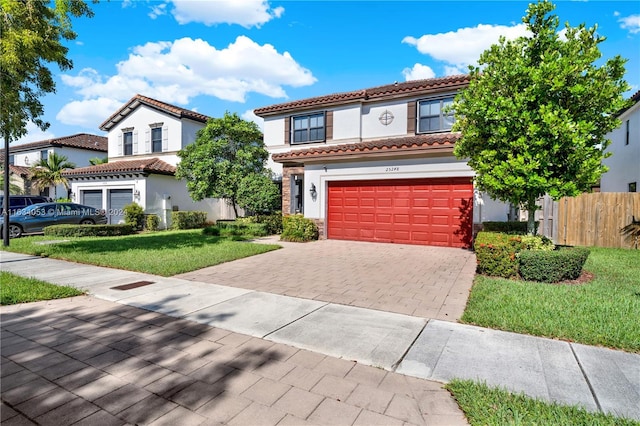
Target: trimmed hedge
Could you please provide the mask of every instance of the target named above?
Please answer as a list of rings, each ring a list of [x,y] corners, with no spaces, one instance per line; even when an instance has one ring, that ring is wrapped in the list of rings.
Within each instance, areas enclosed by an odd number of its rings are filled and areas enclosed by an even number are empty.
[[[160,221],[160,219],[158,215],[154,214],[145,214],[145,225],[144,229],[148,231],[157,231],[159,227]]]
[[[485,232],[483,231],[478,233],[475,240],[474,247],[478,264],[477,268],[477,272],[485,275],[509,278],[517,276],[518,272],[518,260],[517,255],[525,247],[520,236],[501,233]]]
[[[143,208],[138,203],[133,202],[123,207],[124,213],[124,223],[132,226],[134,230],[139,231],[143,229],[144,223],[144,212]]]
[[[252,222],[249,218],[240,218],[233,221],[217,221],[216,227],[220,229],[220,236],[234,236],[257,237],[267,236],[266,226],[264,224]]]
[[[572,280],[578,278],[590,252],[587,248],[581,247],[561,247],[552,251],[527,250],[520,253],[519,260],[519,271],[522,278],[529,281],[533,281],[553,283],[565,280]]]
[[[300,214],[296,214],[294,215],[287,215],[283,217],[283,229],[280,240],[294,242],[306,242],[319,239],[319,233],[317,225],[310,219],[306,218]]]
[[[129,235],[134,233],[134,229],[131,225],[123,224],[116,224],[114,225],[54,225],[46,227],[43,230],[45,236],[67,237],[90,237],[113,236]]]
[[[483,231],[488,232],[498,232],[516,234],[527,234],[527,222],[515,221],[489,221],[485,222],[482,222],[483,227]],[[538,228],[538,222],[536,222],[535,227],[536,233]]]
[[[207,213],[200,211],[172,211],[171,214],[171,222],[172,220],[171,229],[190,229],[203,228],[205,224],[207,217]]]

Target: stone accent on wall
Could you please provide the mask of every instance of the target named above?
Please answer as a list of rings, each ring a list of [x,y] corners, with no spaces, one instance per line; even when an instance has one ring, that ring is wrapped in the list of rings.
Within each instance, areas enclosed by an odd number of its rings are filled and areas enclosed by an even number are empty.
[[[283,214],[289,214],[291,211],[291,176],[304,174],[304,166],[291,166],[283,165],[282,184],[282,208]]]
[[[325,220],[323,219],[312,219],[316,225],[317,225],[319,233],[319,239],[326,239],[325,230]]]

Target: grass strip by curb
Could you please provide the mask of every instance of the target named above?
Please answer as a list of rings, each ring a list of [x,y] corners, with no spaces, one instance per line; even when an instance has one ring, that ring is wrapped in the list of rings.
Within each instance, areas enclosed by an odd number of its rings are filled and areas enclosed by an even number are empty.
[[[46,300],[65,298],[86,294],[83,292],[70,286],[60,286],[52,284],[32,278],[26,278],[7,272],[2,271],[0,274],[0,305],[8,305]]]
[[[472,426],[477,425],[579,425],[602,426],[640,426],[640,422],[607,414],[590,412],[578,406],[567,406],[543,401],[526,396],[522,393],[516,394],[503,389],[490,387],[485,384],[472,381],[455,379],[444,387],[451,392]]]

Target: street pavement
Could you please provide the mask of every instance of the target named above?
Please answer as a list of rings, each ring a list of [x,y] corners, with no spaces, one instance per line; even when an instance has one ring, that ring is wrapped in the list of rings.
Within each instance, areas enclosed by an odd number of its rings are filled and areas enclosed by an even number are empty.
[[[295,392],[306,391],[305,400],[318,401],[317,395],[325,398],[307,412],[294,414],[291,408],[280,409],[271,424],[336,424],[341,422],[347,424],[393,424],[392,420],[412,424],[448,424],[465,422],[459,411],[452,410],[450,397],[434,382],[446,382],[454,378],[473,379],[549,401],[579,405],[591,411],[601,411],[640,420],[640,355],[555,340],[522,335],[422,317],[275,294],[246,289],[84,265],[2,251],[2,270],[35,277],[57,284],[67,284],[87,290],[92,297],[71,299],[101,300],[99,316],[119,306],[155,315],[159,318],[175,318],[175,323],[185,327],[206,326],[210,333],[224,332],[285,351],[297,351],[322,357],[328,362],[342,365],[337,378],[321,378],[310,389],[296,388]],[[347,376],[357,367],[380,377],[421,383],[423,389],[395,393],[386,405],[369,394],[368,401],[355,404],[357,384]],[[272,410],[291,388],[263,400],[247,398],[278,387],[259,381],[238,395],[252,402],[239,413],[269,422],[255,413]],[[42,314],[29,312],[34,303],[3,308],[3,362],[5,362],[5,333],[19,345],[28,345],[19,339],[30,337],[18,334],[22,327],[37,329],[34,325],[5,328],[6,317],[21,324],[20,318],[42,318]],[[92,336],[110,351],[119,349],[109,345],[114,339],[126,340],[128,322],[119,320],[124,334],[110,335],[108,326]],[[170,399],[171,392],[162,387],[163,394],[154,393],[152,383],[143,389],[178,405],[162,415],[167,415],[179,409],[199,414],[201,407],[188,407]],[[16,352],[7,361],[28,369],[25,374],[37,374],[26,364],[37,355]],[[355,409],[348,414],[325,417],[325,413],[339,413],[326,406],[341,402]],[[154,343],[158,349],[185,351],[191,346],[188,342],[174,349],[163,339]],[[184,384],[194,378],[201,381],[211,380],[207,374],[197,376],[203,366],[188,372]],[[91,309],[80,309],[83,322],[91,322]],[[54,328],[53,334],[61,332],[45,314],[43,324]],[[388,418],[359,417],[373,415],[368,408],[378,403],[377,410],[371,412]],[[166,369],[174,368],[170,357],[160,359]],[[318,387],[337,390],[335,394],[328,395],[318,392]],[[52,312],[59,301],[43,305]],[[73,316],[74,309],[70,308],[61,314]],[[62,345],[44,348],[57,352]],[[127,417],[118,415],[117,419],[133,423]],[[175,364],[184,355],[175,353]],[[50,351],[44,350],[44,356],[55,357]],[[396,396],[404,402],[394,405]],[[164,337],[158,329],[156,339]],[[124,290],[115,287],[129,284]],[[204,418],[219,421],[216,416]],[[380,390],[380,380],[374,388]],[[215,344],[225,346],[218,339]]]

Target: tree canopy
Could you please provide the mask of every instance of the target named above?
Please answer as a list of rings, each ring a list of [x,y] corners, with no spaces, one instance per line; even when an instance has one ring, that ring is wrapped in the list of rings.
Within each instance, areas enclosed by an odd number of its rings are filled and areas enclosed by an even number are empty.
[[[180,162],[177,167],[176,178],[181,179],[186,179],[188,191],[192,199],[197,201],[206,198],[224,198],[232,205],[237,217],[238,196],[242,181],[245,176],[266,174],[265,165],[268,155],[262,140],[262,133],[256,124],[242,119],[235,113],[226,112],[222,118],[213,118],[209,120],[204,128],[198,131],[195,142],[187,146],[179,152]]]
[[[528,232],[533,233],[537,198],[547,194],[556,199],[589,191],[607,169],[601,162],[609,142],[605,135],[619,125],[616,114],[627,104],[622,95],[629,87],[623,78],[625,59],[618,55],[597,66],[601,54],[598,45],[606,39],[597,33],[597,26],[587,28],[584,23],[572,28],[567,22],[563,31],[558,32],[559,18],[551,13],[556,7],[550,2],[545,0],[530,4],[523,20],[530,35],[510,41],[503,37],[481,55],[477,66],[470,67],[471,84],[457,96],[453,105],[456,119],[453,129],[462,133],[453,153],[459,158],[466,158],[476,173],[476,186],[494,198],[525,207],[529,214]]]

